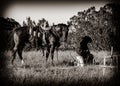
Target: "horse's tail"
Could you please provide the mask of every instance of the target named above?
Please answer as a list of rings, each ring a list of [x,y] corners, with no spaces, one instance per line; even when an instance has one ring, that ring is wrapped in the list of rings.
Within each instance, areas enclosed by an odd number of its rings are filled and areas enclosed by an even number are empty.
[[[15,46],[14,39],[14,31],[12,30],[13,31],[9,31],[8,34],[8,50],[13,50],[14,44]]]

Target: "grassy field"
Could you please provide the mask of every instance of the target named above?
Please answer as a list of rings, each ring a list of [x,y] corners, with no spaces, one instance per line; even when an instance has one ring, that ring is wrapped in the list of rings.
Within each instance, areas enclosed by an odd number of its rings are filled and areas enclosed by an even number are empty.
[[[106,84],[110,86],[115,86],[119,83],[118,82],[114,76],[113,78],[114,73],[115,75],[114,68],[107,68],[105,69],[105,73],[103,76],[103,68],[98,65],[89,65],[82,67],[73,66],[71,63],[73,61],[72,57],[78,56],[77,55],[75,51],[59,51],[58,54],[59,59],[57,62],[56,54],[55,52],[54,63],[55,64],[54,67],[51,63],[51,58],[49,58],[48,62],[46,65],[45,58],[44,56],[43,58],[41,51],[30,51],[28,52],[24,52],[23,55],[25,63],[26,64],[22,65],[20,63],[20,59],[17,57],[15,60],[14,65],[12,65],[10,61],[11,59],[11,54],[12,53],[8,52],[5,54],[7,58],[6,65],[6,70],[1,70],[1,71],[3,74],[3,76],[5,72],[7,74],[8,82],[6,83],[5,81],[5,84],[7,84],[14,86],[18,85],[21,86],[32,86],[36,85],[43,86],[81,86],[91,86],[95,85],[100,86],[106,86]],[[109,52],[105,51],[97,52],[91,51],[95,58],[96,62],[100,63],[98,64],[103,64],[103,58],[104,56],[109,54]]]

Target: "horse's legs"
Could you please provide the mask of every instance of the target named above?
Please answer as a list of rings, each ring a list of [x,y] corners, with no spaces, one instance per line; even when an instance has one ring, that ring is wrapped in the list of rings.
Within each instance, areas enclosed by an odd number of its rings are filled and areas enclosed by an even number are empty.
[[[13,57],[11,62],[13,65],[14,60],[16,56],[17,48],[14,48],[12,52],[12,57]]]
[[[46,54],[46,64],[49,56],[50,51],[50,47],[47,47]]]
[[[15,33],[14,32],[14,37],[13,35],[15,45],[14,46],[12,53],[12,58],[13,56],[12,63],[12,65],[16,56],[16,52],[18,51],[19,42],[19,38],[17,34]]]
[[[42,53],[44,57],[44,47],[42,47]]]
[[[55,46],[53,44],[50,49],[50,53],[52,61],[53,66],[54,65],[53,61],[54,57]]]
[[[58,56],[58,46],[56,49],[56,55],[57,53],[56,58],[57,56],[57,60],[59,63]]]
[[[18,48],[18,54],[21,61],[22,66],[24,63],[22,55],[23,47],[22,46]]]

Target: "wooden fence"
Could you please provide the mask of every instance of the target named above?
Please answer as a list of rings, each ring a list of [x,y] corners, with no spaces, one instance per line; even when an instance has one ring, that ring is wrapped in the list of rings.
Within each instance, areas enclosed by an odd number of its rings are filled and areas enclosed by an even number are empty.
[[[108,55],[103,57],[103,65],[99,65],[102,67],[103,67],[103,75],[105,75],[105,72],[106,68],[115,68],[115,70],[118,70],[118,59],[120,56],[120,55],[116,55],[116,53],[114,56],[113,51],[113,47],[111,47],[111,51],[110,55]],[[110,64],[108,66],[107,62],[109,58],[110,62]]]

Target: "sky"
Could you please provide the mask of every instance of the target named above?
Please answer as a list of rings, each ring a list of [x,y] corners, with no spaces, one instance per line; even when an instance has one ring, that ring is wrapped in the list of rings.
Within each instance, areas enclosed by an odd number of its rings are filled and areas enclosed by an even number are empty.
[[[4,13],[4,17],[14,18],[17,21],[21,24],[23,23],[23,20],[26,21],[26,18],[29,17],[37,23],[39,19],[45,18],[50,24],[50,26],[53,22],[54,24],[63,23],[67,23],[68,20],[69,22],[69,19],[74,15],[78,15],[76,14],[80,11],[82,11],[86,10],[92,6],[95,6],[97,11],[98,9],[99,11],[99,8],[104,6],[107,3],[105,2],[95,2],[79,3],[81,2],[75,3],[61,3],[57,2],[59,3],[14,3],[8,6],[6,11]]]

